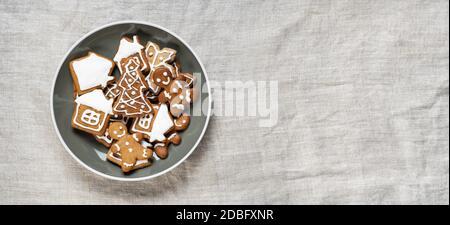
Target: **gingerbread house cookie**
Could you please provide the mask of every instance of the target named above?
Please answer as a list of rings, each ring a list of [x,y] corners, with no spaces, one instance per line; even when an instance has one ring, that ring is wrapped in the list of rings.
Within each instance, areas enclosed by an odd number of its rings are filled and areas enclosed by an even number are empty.
[[[106,99],[102,91],[102,90],[97,89],[93,91],[77,97],[75,100],[76,105],[75,106],[72,118],[72,127],[86,132],[95,135],[103,135],[107,127],[110,115],[112,111],[112,107],[113,99]]]
[[[155,113],[154,115],[150,114],[142,117],[136,118],[134,120],[130,130],[136,133],[142,133],[147,137],[150,142],[162,142],[166,140],[166,136],[165,135],[174,129],[174,122],[171,116],[167,104],[162,103],[154,108]]]
[[[149,68],[148,61],[144,52],[144,46],[140,44],[140,42],[139,37],[135,35],[132,39],[125,37],[123,37],[120,41],[119,47],[116,54],[113,59],[117,64],[119,68],[120,72],[122,72],[122,69],[120,64],[122,60],[131,56],[136,56],[137,60],[138,60],[140,65],[140,70],[143,72],[148,72]]]
[[[73,80],[76,93],[80,95],[101,87],[105,88],[109,82],[110,83],[114,81],[114,77],[110,76],[112,72],[115,65],[113,61],[105,57],[100,55],[93,52],[88,52],[87,56],[76,59],[70,62],[69,69]]]

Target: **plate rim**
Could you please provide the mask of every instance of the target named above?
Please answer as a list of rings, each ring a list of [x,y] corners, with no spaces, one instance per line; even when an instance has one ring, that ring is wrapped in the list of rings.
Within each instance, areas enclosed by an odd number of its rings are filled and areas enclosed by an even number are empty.
[[[77,162],[90,171],[102,177],[113,180],[124,181],[139,181],[148,180],[162,175],[174,169],[188,158],[197,147],[203,138],[209,123],[212,104],[212,99],[208,76],[203,64],[200,59],[190,46],[180,37],[175,33],[166,28],[153,23],[135,20],[122,20],[103,25],[93,29],[81,37],[69,48],[59,64],[53,79],[50,95],[50,108],[53,126],[60,142],[64,148]],[[194,145],[184,157],[168,168],[155,174],[147,176],[135,178],[125,178],[109,175],[94,169],[89,166],[77,157],[69,148],[62,137],[56,123],[53,104],[54,96],[54,91],[59,72],[60,72],[65,61],[69,55],[78,44],[94,33],[106,28],[120,24],[138,24],[150,26],[159,29],[168,33],[175,37],[191,51],[197,61],[198,61],[204,75],[207,86],[209,107],[208,108],[206,121],[202,131],[199,137]]]

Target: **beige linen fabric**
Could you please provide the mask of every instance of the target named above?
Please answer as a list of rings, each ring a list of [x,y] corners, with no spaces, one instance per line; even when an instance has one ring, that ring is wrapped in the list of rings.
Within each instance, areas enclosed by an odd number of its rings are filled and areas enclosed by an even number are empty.
[[[0,204],[449,204],[449,3],[445,0],[414,1],[410,0],[387,1],[196,1],[27,1],[1,0],[0,5],[0,76]],[[120,20],[139,20],[158,24],[175,32],[189,43],[203,61],[210,79],[222,83],[228,80],[279,81],[278,124],[270,128],[259,128],[257,117],[212,116],[208,130],[198,149],[182,165],[165,175],[145,182],[126,183],[104,179],[84,169],[64,150],[57,137],[50,118],[49,99],[54,74],[62,58],[71,45],[87,32],[99,26]]]

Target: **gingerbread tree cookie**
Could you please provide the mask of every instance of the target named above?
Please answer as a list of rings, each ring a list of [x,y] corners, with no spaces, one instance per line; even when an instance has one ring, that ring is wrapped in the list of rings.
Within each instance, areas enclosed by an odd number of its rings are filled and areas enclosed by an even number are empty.
[[[123,67],[122,69],[123,73],[119,81],[118,85],[121,90],[121,93],[118,98],[114,104],[113,109],[114,114],[121,115],[127,117],[137,117],[142,115],[147,114],[152,112],[152,108],[149,101],[144,94],[144,91],[148,89],[148,87],[140,70],[139,69],[139,63],[132,57],[124,59]]]

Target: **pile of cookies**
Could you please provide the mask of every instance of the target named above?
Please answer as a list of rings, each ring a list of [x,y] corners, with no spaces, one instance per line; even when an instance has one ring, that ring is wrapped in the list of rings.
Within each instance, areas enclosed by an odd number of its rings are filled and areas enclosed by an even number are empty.
[[[85,56],[71,61],[69,68],[73,81],[75,93],[75,105],[72,120],[72,127],[93,135],[97,141],[109,148],[107,155],[108,160],[120,166],[123,172],[128,172],[151,165],[151,159],[165,159],[168,155],[168,147],[170,143],[178,145],[182,140],[178,132],[186,130],[190,122],[190,116],[188,112],[195,96],[193,87],[195,82],[193,74],[180,72],[180,64],[175,62],[176,50],[169,48],[161,48],[153,42],[148,42],[144,48],[137,35],[131,38],[125,37],[121,38],[117,52],[112,60],[96,53],[90,52]],[[118,81],[112,74],[116,65],[121,75]]]

